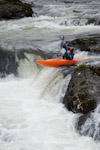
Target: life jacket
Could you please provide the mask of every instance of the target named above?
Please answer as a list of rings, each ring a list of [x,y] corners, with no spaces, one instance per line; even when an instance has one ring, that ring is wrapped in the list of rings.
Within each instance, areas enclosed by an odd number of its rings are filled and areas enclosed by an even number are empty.
[[[70,51],[71,54],[75,54],[72,52],[74,51],[74,47],[71,47],[69,51]]]

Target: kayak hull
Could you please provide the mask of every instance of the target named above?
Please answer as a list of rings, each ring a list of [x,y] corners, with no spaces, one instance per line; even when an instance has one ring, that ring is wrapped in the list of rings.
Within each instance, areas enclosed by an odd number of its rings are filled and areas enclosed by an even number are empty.
[[[64,59],[58,58],[54,58],[56,59],[41,60],[36,60],[36,64],[37,63],[43,66],[52,67],[58,67],[62,66],[73,65],[84,60],[84,59],[81,58],[72,60]]]

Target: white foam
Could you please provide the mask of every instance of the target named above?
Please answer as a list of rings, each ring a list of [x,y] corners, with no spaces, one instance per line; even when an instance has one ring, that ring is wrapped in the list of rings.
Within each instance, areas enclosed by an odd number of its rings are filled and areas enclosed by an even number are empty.
[[[27,71],[27,67],[33,70],[32,66],[27,65],[28,62],[26,62],[26,68],[23,68],[22,61],[21,64],[23,71],[21,74],[21,78],[16,78],[11,75],[4,79],[0,79],[0,148],[3,150],[20,150],[18,149],[31,150],[58,150],[62,149],[63,150],[85,150],[83,149],[90,150],[100,150],[100,144],[95,142],[89,137],[81,137],[77,132],[75,128],[75,124],[78,116],[70,112],[65,109],[63,104],[59,102],[62,95],[62,91],[64,84],[68,85],[70,78],[69,74],[65,79],[62,75],[61,70],[52,68],[37,68],[36,66],[34,71],[38,72],[38,74],[31,73],[34,75],[29,77],[29,75],[25,77]],[[22,78],[23,73],[25,78]],[[19,73],[21,70],[19,68]]]

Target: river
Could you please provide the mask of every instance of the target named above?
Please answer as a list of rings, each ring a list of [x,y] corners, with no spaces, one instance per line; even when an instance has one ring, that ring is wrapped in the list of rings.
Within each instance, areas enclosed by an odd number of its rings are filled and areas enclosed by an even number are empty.
[[[68,85],[71,78],[71,74],[72,68],[50,68],[42,67],[36,64],[35,60],[40,58],[39,56],[32,54],[25,53],[27,59],[20,59],[19,63],[18,72],[20,76],[16,77],[12,74],[4,78],[0,78],[0,150],[100,150],[100,144],[98,141],[94,141],[93,138],[86,136],[81,136],[78,132],[75,127],[79,114],[75,114],[67,110],[62,103],[63,98]],[[60,44],[59,35],[65,35],[65,39],[69,41],[78,37],[84,37],[89,36],[91,37],[100,35],[100,26],[92,24],[86,25],[87,20],[91,17],[95,17],[99,18],[100,14],[100,1],[98,0],[92,1],[94,0],[69,0],[71,1],[65,0],[23,0],[23,1],[36,4],[34,9],[35,13],[32,17],[16,20],[4,21],[0,21],[0,46],[5,49],[8,50],[30,49],[34,50],[39,49],[44,52],[49,54],[52,52],[56,57],[58,53],[61,58],[61,52]],[[81,52],[76,49],[75,58],[81,57],[84,58],[89,57],[87,52]],[[62,75],[66,69],[66,76]],[[100,56],[94,56],[95,58]]]

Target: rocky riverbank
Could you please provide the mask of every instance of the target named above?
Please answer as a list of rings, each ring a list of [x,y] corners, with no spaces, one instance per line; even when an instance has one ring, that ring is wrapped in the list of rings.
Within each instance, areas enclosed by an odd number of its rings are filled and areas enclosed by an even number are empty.
[[[8,50],[0,47],[0,77],[3,78],[7,76],[7,75],[14,74],[15,76],[19,76],[18,72],[18,68],[20,64],[20,60],[23,59],[21,60],[27,59],[29,62],[29,60],[26,56],[25,54],[29,54],[36,55],[44,59],[46,59],[46,57],[45,53],[40,50],[39,48],[29,49],[25,48],[27,49],[18,49]]]
[[[31,5],[26,3],[23,3],[19,0],[0,0],[0,20],[7,19],[17,19],[25,17],[31,17],[33,13]]]
[[[99,37],[95,37],[95,36],[91,38],[82,38],[76,39],[70,42],[70,44],[76,48],[76,49],[80,49],[82,51],[86,51],[91,52],[100,53],[100,38]]]
[[[75,113],[80,113],[82,114],[78,121],[77,126],[77,128],[81,134],[81,130],[85,123],[91,116],[91,114],[94,110],[100,103],[100,66],[96,66],[80,65],[75,71],[72,76],[71,80],[69,84],[68,89],[64,98],[63,104],[64,103],[66,108],[71,111]],[[96,128],[93,128],[95,129],[91,132],[95,133],[95,134],[95,140],[100,140],[100,135],[99,137],[97,132],[96,134],[95,132]],[[88,135],[88,132],[82,132],[83,135]],[[92,137],[94,136],[94,134],[89,135]],[[93,122],[92,126],[96,126],[94,124]],[[100,127],[98,127],[99,128],[100,130]]]
[[[91,116],[91,113],[93,113],[95,109],[99,106],[100,102],[100,68],[99,64],[94,66],[85,65],[81,65],[77,68],[73,74],[64,98],[64,100],[63,102],[66,108],[71,111],[75,113],[79,113],[81,114],[81,118],[80,116],[79,119],[77,123],[77,127],[76,127],[82,135],[88,135],[92,137],[94,137],[94,133],[95,135],[95,140],[100,140],[100,136],[98,136],[98,132],[96,133],[95,123],[91,122],[93,123],[90,125],[94,127],[92,131],[90,132],[93,134],[89,134],[89,129],[86,131],[81,132],[82,128],[86,122]],[[70,42],[70,44],[79,49],[82,51],[88,51],[93,54],[95,54],[100,53],[100,39],[98,38],[80,38],[82,39],[77,39]],[[99,129],[100,131],[100,127],[98,127]]]

